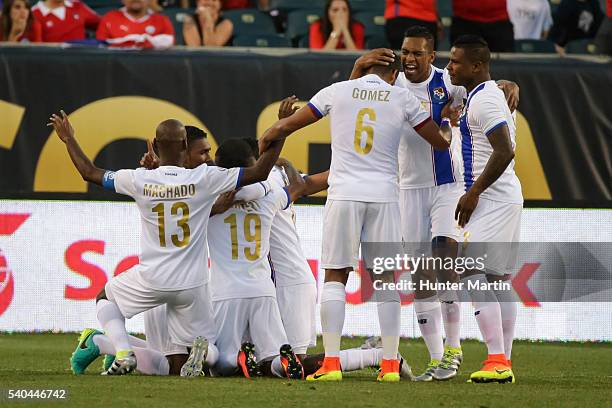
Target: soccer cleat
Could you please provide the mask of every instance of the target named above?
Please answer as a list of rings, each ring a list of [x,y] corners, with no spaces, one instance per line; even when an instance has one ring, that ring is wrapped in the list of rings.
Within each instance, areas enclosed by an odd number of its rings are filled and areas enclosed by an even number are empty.
[[[342,374],[339,357],[325,357],[322,366],[314,373],[306,377],[307,381],[342,381]]]
[[[197,377],[203,375],[203,365],[208,353],[208,340],[201,336],[199,336],[194,339],[190,354],[186,362],[182,367],[180,373],[180,377]]]
[[[86,369],[94,360],[100,356],[100,351],[97,345],[93,341],[93,337],[98,334],[102,334],[103,333],[95,329],[87,328],[82,331],[76,348],[72,354],[70,360],[71,370],[76,375],[82,375]]]
[[[121,350],[116,353],[115,359],[108,370],[102,373],[102,375],[125,375],[130,373],[134,371],[137,366],[137,362],[135,354],[132,350]]]
[[[429,363],[424,373],[420,375],[415,378],[415,381],[420,382],[428,382],[433,380],[433,374],[436,368],[439,364],[441,360],[432,359]]]
[[[501,357],[493,356],[490,355],[488,359],[484,361],[482,369],[471,374],[468,382],[479,383],[489,383],[493,382],[498,383],[514,383],[515,381],[514,375],[511,368],[507,363],[506,359]]]
[[[433,378],[436,380],[448,380],[453,378],[457,375],[458,371],[463,359],[462,351],[461,348],[454,348],[446,347],[443,357],[439,365],[435,369],[433,373]]]
[[[280,360],[286,375],[290,379],[304,379],[304,370],[302,365],[300,361],[293,351],[291,346],[288,343],[280,347]]]
[[[406,380],[415,381],[415,377],[410,366],[406,360],[398,353],[398,358],[400,362],[399,367],[399,373],[401,378]]]
[[[105,355],[103,361],[103,365],[102,367],[103,371],[107,371],[111,366],[114,360],[115,360],[115,356],[113,355]]]
[[[250,378],[263,375],[262,374],[256,359],[255,352],[255,346],[251,343],[246,342],[242,344],[242,345],[237,357],[237,363],[243,374],[246,378]]]
[[[360,347],[360,349],[373,349],[382,348],[382,341],[380,336],[373,336],[368,338],[367,338],[364,342]]]
[[[377,380],[379,382],[400,382],[400,360],[396,359],[390,360],[383,359],[381,365],[381,369],[378,375]]]

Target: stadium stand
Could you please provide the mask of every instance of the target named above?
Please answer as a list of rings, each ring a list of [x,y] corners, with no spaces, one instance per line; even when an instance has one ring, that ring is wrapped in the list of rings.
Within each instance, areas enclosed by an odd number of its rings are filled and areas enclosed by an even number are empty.
[[[319,13],[322,12],[325,5],[325,0],[270,0],[270,10],[278,10],[284,12],[290,12],[296,10],[315,9],[315,8],[320,10]]]
[[[174,9],[166,9],[162,12],[169,17],[172,23],[175,33],[175,45],[185,45],[183,34],[183,24],[185,17],[194,14],[194,10],[188,9],[172,8]]]
[[[368,12],[375,13],[384,14],[385,1],[381,0],[350,0],[350,4],[353,12],[355,13],[362,12]]]
[[[385,36],[385,19],[383,13],[363,12],[355,13],[354,18],[363,24],[365,28],[365,36],[366,40],[372,37]]]
[[[304,36],[308,36],[310,24],[319,19],[321,16],[322,9],[310,9],[306,10],[296,10],[289,13],[287,17],[287,27],[285,35],[294,45],[297,45]]]
[[[550,41],[544,40],[536,40],[527,39],[523,40],[515,40],[515,51],[522,53],[555,53],[554,43]]]
[[[247,47],[284,47],[288,48],[292,47],[291,41],[283,36],[278,34],[262,34],[260,35],[248,35],[238,36],[234,38],[233,43],[234,46]]]
[[[276,30],[272,19],[266,14],[256,9],[242,9],[240,10],[232,10],[224,12],[224,16],[231,20],[234,26],[234,36],[268,34],[276,34]]]
[[[567,43],[566,48],[566,52],[570,54],[597,54],[597,49],[594,43],[594,39],[582,39],[578,40],[574,40]]]

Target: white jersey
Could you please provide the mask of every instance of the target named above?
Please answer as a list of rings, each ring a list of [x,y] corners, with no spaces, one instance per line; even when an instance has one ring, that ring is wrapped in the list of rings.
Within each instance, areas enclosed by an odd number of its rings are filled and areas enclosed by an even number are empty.
[[[308,105],[316,116],[320,117],[331,114],[331,144],[332,154],[329,179],[328,199],[337,200],[345,200],[365,202],[397,202],[399,195],[397,176],[398,166],[398,148],[405,124],[417,129],[431,119],[429,113],[423,109],[417,98],[408,90],[390,85],[376,75],[370,74],[358,79],[336,83],[320,91],[313,97]]]
[[[509,16],[514,28],[514,37],[516,40],[527,39],[534,39],[538,40],[542,39],[542,33],[549,30],[553,23],[551,12],[551,8],[549,0],[508,0],[507,8]]]
[[[315,284],[315,280],[309,265],[303,252],[301,244],[295,223],[295,211],[292,204],[286,209],[278,211],[273,220],[270,238],[270,254],[273,277],[277,287],[282,287],[301,284],[311,283]],[[268,179],[271,185],[277,188],[284,188],[288,183],[287,176],[281,167],[275,166],[272,170]]]
[[[399,153],[400,189],[407,189],[431,187],[460,181],[460,160],[451,148],[444,150],[436,150],[414,130],[409,128],[400,143]],[[447,71],[431,66],[431,73],[426,81],[419,83],[411,83],[405,76],[403,72],[399,74],[395,85],[410,90],[417,98],[425,110],[429,112],[433,120],[440,126],[442,110],[447,103],[452,100],[455,107],[461,105],[466,95],[466,91],[464,87],[452,85]]]
[[[261,198],[244,203],[238,203],[222,214],[216,215],[210,219],[208,231],[211,237],[209,244],[212,264],[211,291],[213,301],[232,299],[271,296],[275,297],[275,291],[269,259],[269,253],[270,231],[274,217],[278,211],[288,206],[289,198],[287,190],[274,188]]]
[[[219,194],[234,190],[238,185],[241,172],[240,168],[226,169],[204,164],[194,169],[170,166],[162,166],[154,170],[120,170],[114,173],[108,171],[105,175],[104,185],[108,188],[113,185],[116,192],[130,196],[135,200],[141,216],[141,248],[139,273],[142,280],[153,289],[172,291],[193,288],[207,283],[209,279],[207,241],[207,229],[211,208]]]
[[[516,129],[514,119],[509,109],[503,92],[494,81],[485,81],[470,92],[460,120],[461,139],[463,162],[463,178],[466,191],[470,189],[474,182],[482,173],[493,151],[492,147],[488,139],[489,134],[501,126],[508,125],[512,146],[515,150],[516,143],[515,139]],[[523,200],[520,182],[514,171],[514,161],[513,159],[501,176],[481,194],[481,198],[508,203],[522,204]]]

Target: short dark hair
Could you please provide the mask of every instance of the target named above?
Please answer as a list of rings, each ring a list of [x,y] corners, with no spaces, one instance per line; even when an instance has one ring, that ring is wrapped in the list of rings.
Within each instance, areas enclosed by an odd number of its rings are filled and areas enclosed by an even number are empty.
[[[404,34],[404,38],[423,38],[433,43],[435,40],[434,34],[427,28],[423,26],[419,25],[409,27]]]
[[[192,142],[196,140],[205,139],[207,138],[207,134],[203,130],[193,126],[186,125],[185,128],[186,132],[186,136],[188,145],[191,145]]]
[[[225,168],[244,167],[249,167],[249,159],[254,158],[252,150],[248,143],[244,139],[238,138],[230,138],[222,142],[216,152],[215,162],[217,166]]]
[[[481,37],[477,35],[462,35],[453,43],[453,47],[458,48],[464,49],[469,59],[473,62],[480,62],[488,64],[490,60],[490,50],[487,42]]]
[[[257,159],[259,158],[259,147],[257,139],[253,138],[245,138],[244,141],[250,146],[254,157]]]

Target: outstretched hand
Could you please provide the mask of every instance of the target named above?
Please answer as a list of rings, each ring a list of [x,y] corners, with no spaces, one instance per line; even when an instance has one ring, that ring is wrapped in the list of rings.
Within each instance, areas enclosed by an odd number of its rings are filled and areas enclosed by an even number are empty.
[[[147,152],[143,156],[140,161],[140,165],[145,168],[150,170],[155,169],[159,167],[159,158],[155,153],[151,141],[147,138]]]
[[[453,102],[451,99],[443,108],[441,114],[442,118],[447,118],[450,120],[451,126],[455,127],[459,126],[459,120],[462,110],[462,106],[458,106],[454,107],[452,106]]]
[[[65,143],[70,139],[74,137],[74,130],[65,112],[61,110],[59,115],[53,113],[49,119],[50,121],[46,126],[52,126],[58,135],[61,141]]]
[[[282,100],[280,106],[279,105],[278,118],[280,120],[286,118],[294,114],[300,108],[292,105],[298,102],[298,98],[294,95],[291,96],[286,98]]]

